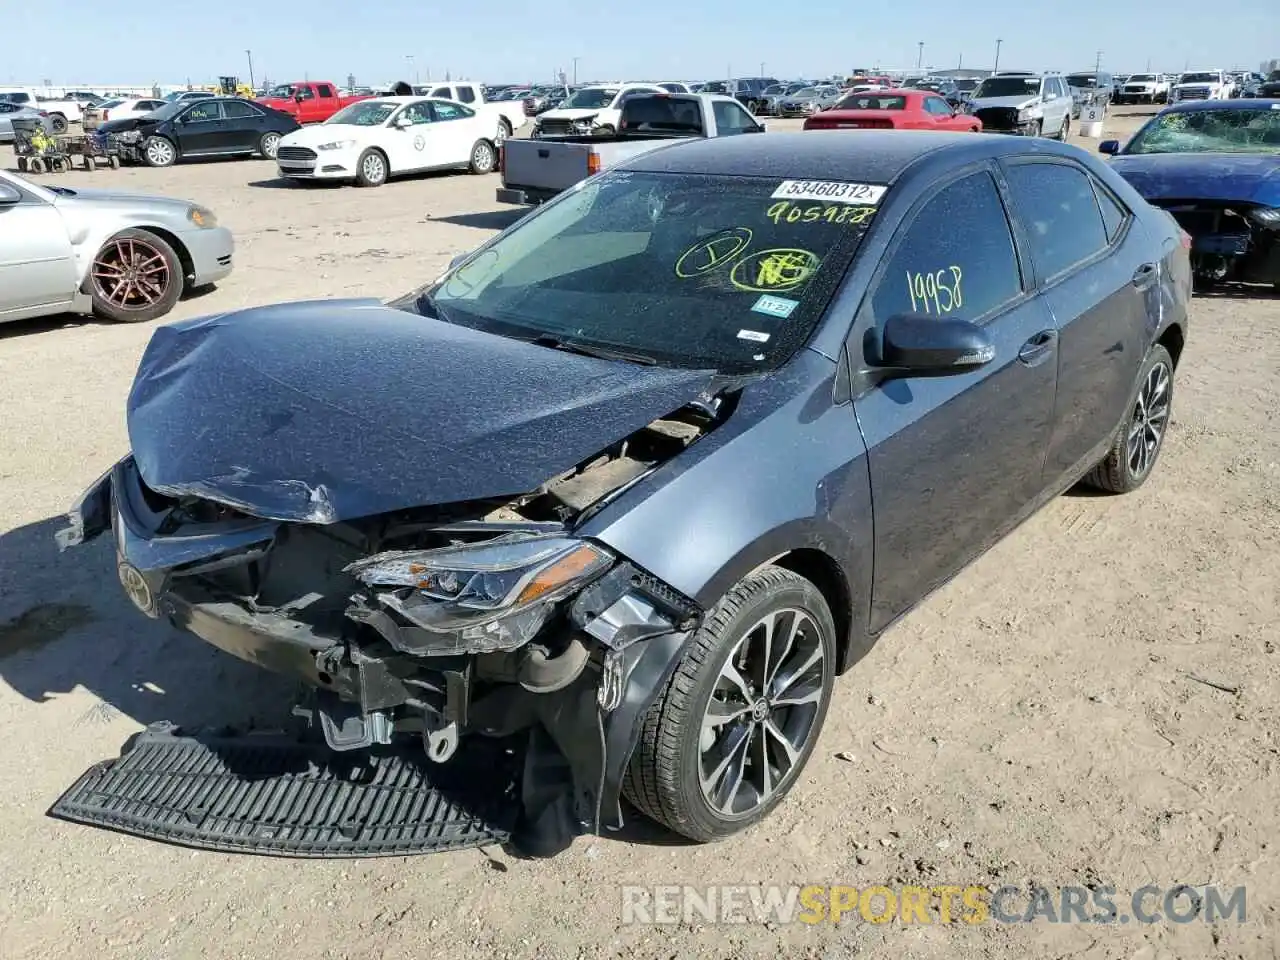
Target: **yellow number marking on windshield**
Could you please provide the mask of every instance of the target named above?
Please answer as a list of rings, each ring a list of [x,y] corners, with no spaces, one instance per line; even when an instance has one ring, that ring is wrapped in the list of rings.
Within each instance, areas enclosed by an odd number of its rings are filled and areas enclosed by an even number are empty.
[[[775,224],[788,223],[812,223],[821,222],[857,226],[867,223],[874,215],[877,207],[871,206],[816,204],[804,206],[783,200],[773,204],[767,209],[766,214]]]
[[[907,271],[907,283],[913,311],[933,315],[949,314],[963,306],[963,296],[961,287],[962,271],[959,266],[953,265],[945,269],[930,273],[924,273]]]
[[[738,261],[731,272],[730,281],[739,290],[751,292],[778,292],[793,289],[805,283],[819,268],[821,261],[814,253],[805,250],[778,248],[759,251]]]
[[[675,265],[676,276],[682,278],[694,278],[707,273],[734,259],[750,244],[754,233],[747,227],[732,227],[708,236],[689,248],[680,256]]]

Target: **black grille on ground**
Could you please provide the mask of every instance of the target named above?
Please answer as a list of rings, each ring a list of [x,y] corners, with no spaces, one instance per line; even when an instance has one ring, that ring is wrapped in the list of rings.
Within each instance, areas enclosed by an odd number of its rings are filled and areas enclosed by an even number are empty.
[[[439,766],[426,760],[420,746],[334,754],[323,744],[304,743],[280,734],[185,736],[167,724],[154,725],[132,740],[117,759],[95,765],[48,812],[58,818],[181,845],[212,850],[310,858],[367,857],[431,852],[506,842],[518,810],[519,755],[497,742],[473,737],[453,761]]]
[[[1015,108],[997,107],[990,107],[976,110],[974,115],[981,121],[985,129],[1000,130],[1009,130],[1017,128],[1017,118],[1018,112]]]
[[[315,160],[317,156],[316,152],[308,148],[293,146],[280,146],[277,151],[277,160]]]

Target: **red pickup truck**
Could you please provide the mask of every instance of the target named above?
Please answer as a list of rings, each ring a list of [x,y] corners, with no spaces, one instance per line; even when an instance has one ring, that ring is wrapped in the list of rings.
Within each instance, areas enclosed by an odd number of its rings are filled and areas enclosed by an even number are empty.
[[[337,88],[332,82],[315,82],[305,81],[287,83],[274,86],[265,97],[258,98],[258,102],[291,115],[301,124],[323,122],[348,105],[370,97],[366,96],[340,96]]]

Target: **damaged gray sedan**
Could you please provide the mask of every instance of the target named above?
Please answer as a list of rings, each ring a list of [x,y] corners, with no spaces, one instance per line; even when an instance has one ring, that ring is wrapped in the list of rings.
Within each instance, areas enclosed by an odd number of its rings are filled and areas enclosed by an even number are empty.
[[[884,628],[1047,499],[1092,469],[1095,484],[1119,492],[1144,482],[1159,450],[1185,317],[1186,254],[1176,241],[1144,294],[1121,261],[1155,255],[1177,229],[1099,162],[1067,147],[932,134],[737,137],[666,148],[584,182],[453,264],[443,277],[396,301],[348,300],[277,305],[178,323],[155,331],[127,402],[131,452],[77,502],[59,539],[67,547],[113,530],[120,581],[134,605],[250,662],[303,679],[317,691],[312,712],[332,751],[360,751],[409,740],[440,765],[501,739],[521,744],[516,846],[552,854],[581,832],[620,827],[622,796],[649,817],[698,842],[723,838],[761,819],[792,789],[814,748],[838,674],[858,660]],[[1099,234],[1093,182],[1136,227],[1083,268],[1101,306],[1057,302],[1057,319],[1041,306],[1025,229],[1011,232],[994,166],[1032,148],[1080,175]],[[1058,345],[1080,354],[1062,368],[1090,373],[1059,382]]]

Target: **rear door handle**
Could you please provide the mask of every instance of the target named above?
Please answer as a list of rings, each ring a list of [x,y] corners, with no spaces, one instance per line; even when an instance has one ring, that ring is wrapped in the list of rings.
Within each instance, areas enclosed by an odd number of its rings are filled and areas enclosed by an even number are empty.
[[[1138,267],[1133,276],[1131,281],[1134,286],[1140,290],[1144,290],[1150,287],[1154,282],[1158,275],[1158,269],[1156,263],[1145,263]]]
[[[1055,347],[1058,337],[1057,330],[1044,330],[1031,337],[1020,349],[1017,356],[1019,361],[1028,366],[1034,366],[1038,365],[1051,356]]]

